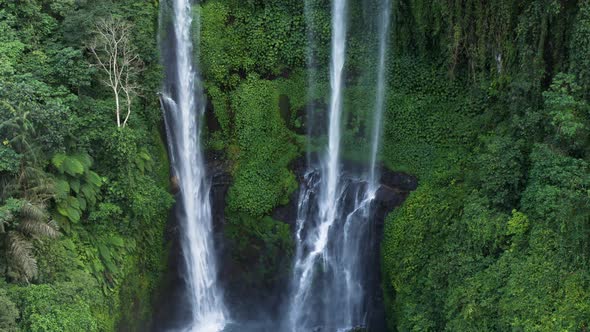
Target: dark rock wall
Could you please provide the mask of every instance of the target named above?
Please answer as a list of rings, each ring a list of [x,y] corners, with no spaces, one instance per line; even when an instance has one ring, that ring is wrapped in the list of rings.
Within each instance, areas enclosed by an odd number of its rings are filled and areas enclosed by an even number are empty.
[[[217,153],[209,153],[207,160],[208,171],[212,179],[210,192],[216,248],[219,256],[218,264],[220,281],[234,319],[253,320],[262,319],[272,321],[278,317],[287,292],[288,280],[280,279],[270,284],[261,282],[259,288],[254,288],[249,284],[240,282],[241,272],[256,267],[250,266],[240,266],[232,257],[232,247],[225,237],[224,230],[226,223],[225,205],[227,192],[232,183],[232,179],[228,169],[228,165],[223,156]],[[393,172],[382,169],[382,185],[377,194],[374,222],[371,231],[371,254],[368,258],[374,270],[370,272],[371,288],[369,294],[369,327],[371,331],[384,331],[384,321],[383,298],[381,290],[380,247],[385,216],[396,207],[402,204],[411,191],[417,187],[417,181],[415,177],[402,173]],[[179,229],[175,215],[171,213],[167,234],[170,247],[169,270],[155,307],[156,308],[151,331],[162,331],[181,326],[183,322],[188,320],[187,302],[183,295],[185,284],[183,277],[183,265]],[[289,204],[276,208],[272,214],[272,218],[290,225],[293,232],[297,217],[298,191],[292,194]],[[299,158],[292,163],[291,168],[295,173],[300,183],[307,168],[306,158]],[[347,171],[342,176],[354,176],[362,169],[363,165],[347,162],[344,166]],[[287,270],[285,275],[289,275]]]

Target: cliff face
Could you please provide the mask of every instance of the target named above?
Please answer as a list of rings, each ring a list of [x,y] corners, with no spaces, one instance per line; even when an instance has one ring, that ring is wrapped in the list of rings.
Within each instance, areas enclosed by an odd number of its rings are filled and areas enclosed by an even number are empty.
[[[382,266],[377,259],[372,265],[382,269],[389,330],[486,330],[529,329],[547,325],[549,330],[587,330],[589,308],[572,304],[588,302],[588,203],[586,189],[588,181],[588,58],[590,7],[587,1],[506,1],[483,4],[479,1],[433,1],[411,0],[394,2],[395,23],[391,35],[392,51],[386,76],[388,83],[381,158],[385,167],[418,176],[421,186],[382,224],[382,215],[402,202],[414,185],[405,174],[384,172],[375,234],[382,235]],[[311,133],[311,150],[322,147],[329,82],[326,77],[330,35],[330,1],[311,1],[316,36],[312,50],[317,88],[308,96],[306,20],[302,1],[208,1],[202,3],[202,65],[210,102],[208,146],[222,152],[227,164],[220,168],[224,185],[212,185],[218,242],[221,246],[221,276],[239,316],[251,317],[260,312],[276,313],[284,296],[293,249],[292,235],[297,196],[306,162],[298,158],[308,146],[304,135]],[[364,88],[362,71],[371,51],[351,47],[346,70],[346,118],[343,153],[348,159],[362,161],[370,92]],[[363,25],[372,12],[351,6],[349,37],[351,45],[363,45],[366,35]],[[309,105],[314,111],[313,122],[305,121]]]
[[[277,322],[272,321],[281,314],[289,288],[289,279],[292,262],[292,251],[276,251],[270,246],[271,253],[267,252],[265,247],[247,247],[248,252],[225,233],[229,222],[225,211],[228,190],[232,183],[232,177],[228,170],[228,164],[221,154],[209,152],[207,163],[208,171],[212,179],[210,195],[211,199],[215,234],[215,242],[220,257],[219,264],[219,276],[233,319],[240,321],[262,321],[273,327]],[[370,275],[371,285],[368,296],[371,308],[370,317],[371,326],[377,331],[382,330],[385,321],[381,291],[380,244],[385,216],[393,209],[401,205],[408,195],[417,185],[417,179],[410,175],[383,170],[382,185],[377,194],[375,214],[371,228],[373,243],[370,244],[370,254],[366,256],[370,262],[371,270],[366,272]],[[171,216],[167,234],[171,244],[168,272],[165,285],[161,289],[151,330],[158,331],[182,326],[184,321],[189,319],[183,294],[184,282],[182,276],[182,254],[179,242],[178,228],[175,218]],[[288,204],[279,206],[272,211],[270,220],[279,226],[287,224],[291,231],[289,235],[292,249],[296,217],[297,219],[298,190],[292,194]],[[290,167],[301,184],[306,168],[305,158],[298,158]],[[255,279],[260,271],[273,271],[278,275],[270,280]],[[345,168],[351,170],[343,176],[352,178],[361,165],[354,163],[346,163]],[[272,259],[260,258],[273,254]]]

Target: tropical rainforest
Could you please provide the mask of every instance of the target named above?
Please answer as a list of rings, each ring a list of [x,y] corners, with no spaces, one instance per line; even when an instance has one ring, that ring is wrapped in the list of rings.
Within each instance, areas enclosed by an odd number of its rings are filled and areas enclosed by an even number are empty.
[[[388,331],[590,331],[590,0],[522,0],[393,0],[392,5],[383,132],[379,159],[383,168],[416,176],[419,184],[402,205],[386,216],[380,249],[381,283]],[[148,331],[168,271],[174,224],[170,217],[175,196],[159,94],[164,74],[160,48],[160,0],[0,0],[0,331]],[[199,63],[207,102],[204,147],[231,179],[223,204],[224,224],[220,236],[234,269],[228,281],[266,294],[277,290],[288,274],[295,246],[292,226],[273,211],[294,201],[299,184],[294,169],[296,161],[326,142],[321,136],[308,141],[306,109],[313,104],[324,110],[329,92],[330,0],[262,0],[203,0],[192,8],[200,29]],[[363,69],[374,67],[366,53],[375,47],[348,47],[347,52],[343,152],[345,159],[362,164],[369,142],[360,138],[370,120]],[[349,1],[349,45],[362,45],[365,41],[364,23],[379,9],[367,9],[367,1]],[[124,69],[112,71],[108,34],[114,30],[125,51]],[[315,59],[317,91],[307,93],[310,51]],[[308,45],[305,11],[314,20],[315,45]]]

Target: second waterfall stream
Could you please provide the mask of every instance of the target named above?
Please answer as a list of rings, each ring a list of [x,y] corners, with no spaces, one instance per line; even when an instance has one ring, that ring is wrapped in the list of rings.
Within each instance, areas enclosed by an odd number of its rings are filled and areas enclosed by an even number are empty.
[[[367,298],[369,277],[367,272],[369,251],[375,249],[371,228],[371,220],[373,216],[373,203],[378,186],[377,158],[381,128],[381,119],[385,101],[385,78],[390,8],[390,0],[382,0],[378,22],[377,80],[375,89],[376,95],[372,128],[370,166],[365,175],[358,177],[344,176],[341,161],[342,120],[347,34],[347,0],[332,0],[332,29],[330,71],[330,98],[327,129],[328,145],[317,164],[309,160],[308,170],[300,192],[296,228],[296,250],[286,322],[284,329],[292,332],[320,330],[325,331],[346,331],[359,327],[368,328],[370,304]],[[306,8],[310,7],[310,0],[306,1]],[[313,38],[312,34],[308,33],[308,38]],[[315,43],[310,39],[310,46]]]
[[[180,190],[177,205],[177,215],[182,233],[181,242],[184,261],[187,302],[190,306],[190,320],[183,329],[188,332],[218,332],[227,324],[227,313],[217,279],[217,265],[212,238],[212,219],[208,180],[205,167],[201,139],[202,120],[205,106],[205,102],[201,83],[193,56],[194,48],[198,49],[198,45],[193,45],[193,33],[199,29],[198,22],[193,22],[193,9],[191,0],[169,0],[168,6],[173,18],[171,33],[174,37],[173,50],[167,50],[170,58],[165,60],[166,71],[167,75],[162,100],[165,116],[173,173],[178,180]]]

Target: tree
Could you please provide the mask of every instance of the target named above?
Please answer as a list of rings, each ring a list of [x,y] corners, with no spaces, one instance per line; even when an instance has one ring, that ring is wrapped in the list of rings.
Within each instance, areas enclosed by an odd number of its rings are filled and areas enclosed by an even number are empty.
[[[131,42],[131,37],[132,25],[127,22],[117,18],[110,17],[108,18],[99,20],[92,32],[94,36],[88,46],[96,61],[96,66],[107,76],[102,82],[113,91],[115,99],[117,127],[125,127],[130,116],[132,103],[139,91],[139,85],[136,78],[143,69],[143,63],[140,58],[136,49]],[[122,104],[121,100],[123,97],[127,112],[123,121],[121,121],[121,114]]]
[[[0,307],[4,309],[0,311],[0,330],[9,332],[14,331],[20,331],[17,327],[17,320],[19,317],[19,312],[15,304],[11,300],[8,296],[6,291],[1,288],[2,284],[0,283]]]
[[[0,123],[0,129],[9,136],[5,143],[8,147],[14,147],[14,151],[22,156],[19,161],[18,169],[4,175],[0,174],[0,179],[3,185],[2,191],[0,191],[0,246],[4,246],[9,269],[9,274],[15,279],[28,282],[37,276],[37,263],[34,253],[34,241],[44,238],[56,238],[60,236],[57,223],[50,219],[46,204],[54,197],[54,188],[53,181],[49,175],[43,171],[41,159],[42,155],[36,144],[34,128],[28,117],[30,112],[17,111],[9,102],[5,102],[0,105],[0,114],[5,114],[7,109],[13,112],[13,116],[7,120]]]
[[[587,119],[590,114],[590,106],[579,96],[583,95],[583,89],[576,82],[575,76],[571,74],[558,73],[553,79],[553,81],[549,89],[543,93],[545,108],[548,112],[552,133],[551,137],[558,146],[571,153],[587,150],[588,141],[590,138],[590,121]]]

